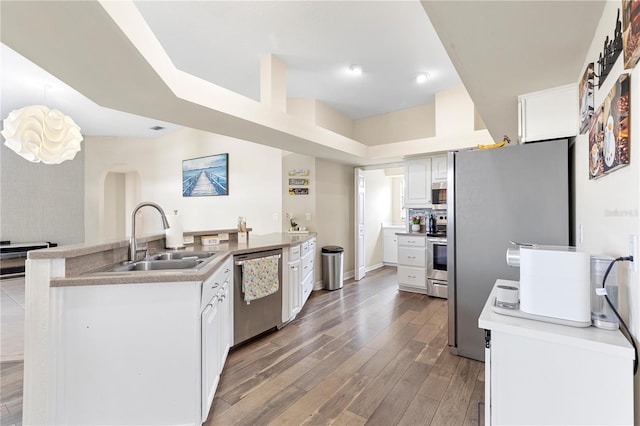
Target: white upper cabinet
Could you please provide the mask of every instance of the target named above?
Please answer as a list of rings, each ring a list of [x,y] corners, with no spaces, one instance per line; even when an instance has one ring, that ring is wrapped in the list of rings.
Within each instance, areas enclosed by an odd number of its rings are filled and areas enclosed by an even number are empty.
[[[445,155],[432,156],[432,182],[446,182],[447,178],[447,156]]]
[[[404,208],[425,208],[431,206],[431,157],[404,160],[404,175],[405,189]]]
[[[518,138],[521,143],[573,136],[578,135],[578,89],[576,83],[541,91],[525,94],[518,97]]]

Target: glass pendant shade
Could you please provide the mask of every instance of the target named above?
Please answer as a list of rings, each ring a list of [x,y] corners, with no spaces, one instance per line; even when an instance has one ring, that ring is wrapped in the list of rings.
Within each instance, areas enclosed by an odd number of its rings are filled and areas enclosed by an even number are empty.
[[[47,164],[59,164],[64,161],[73,159],[81,149],[81,142],[83,138],[80,132],[80,128],[70,117],[55,109],[51,109],[42,105],[35,105],[13,110],[3,122],[3,129],[0,133],[5,139],[5,145],[24,158],[32,162],[41,162]]]

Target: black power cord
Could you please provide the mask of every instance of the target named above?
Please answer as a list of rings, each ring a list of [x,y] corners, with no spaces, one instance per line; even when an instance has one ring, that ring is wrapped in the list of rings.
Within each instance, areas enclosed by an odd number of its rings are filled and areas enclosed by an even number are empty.
[[[604,296],[608,304],[620,322],[626,332],[627,336],[631,343],[633,347],[634,351],[634,375],[636,375],[638,368],[638,352],[636,344],[626,324],[618,312],[613,305],[609,298],[605,292]],[[609,265],[604,275],[602,285],[603,290],[605,287],[606,280],[613,266],[616,262],[623,261],[634,261],[633,256],[628,256],[626,257],[620,257],[613,260]]]

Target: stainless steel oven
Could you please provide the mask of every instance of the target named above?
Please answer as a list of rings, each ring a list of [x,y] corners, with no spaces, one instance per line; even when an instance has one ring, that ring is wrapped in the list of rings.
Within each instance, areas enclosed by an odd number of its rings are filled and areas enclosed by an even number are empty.
[[[447,298],[447,239],[440,237],[427,237],[427,294],[434,297]]]

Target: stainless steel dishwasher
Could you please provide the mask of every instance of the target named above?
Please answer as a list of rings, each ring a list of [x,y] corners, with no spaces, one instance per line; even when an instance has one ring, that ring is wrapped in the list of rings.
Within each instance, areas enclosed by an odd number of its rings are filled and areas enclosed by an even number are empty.
[[[234,346],[239,344],[264,332],[275,328],[282,325],[282,249],[279,249],[238,255],[234,256]],[[259,299],[253,300],[248,304],[244,301],[244,295],[242,291],[243,271],[243,263],[248,260],[263,258],[271,256],[279,256],[278,263],[278,290],[274,293]]]

